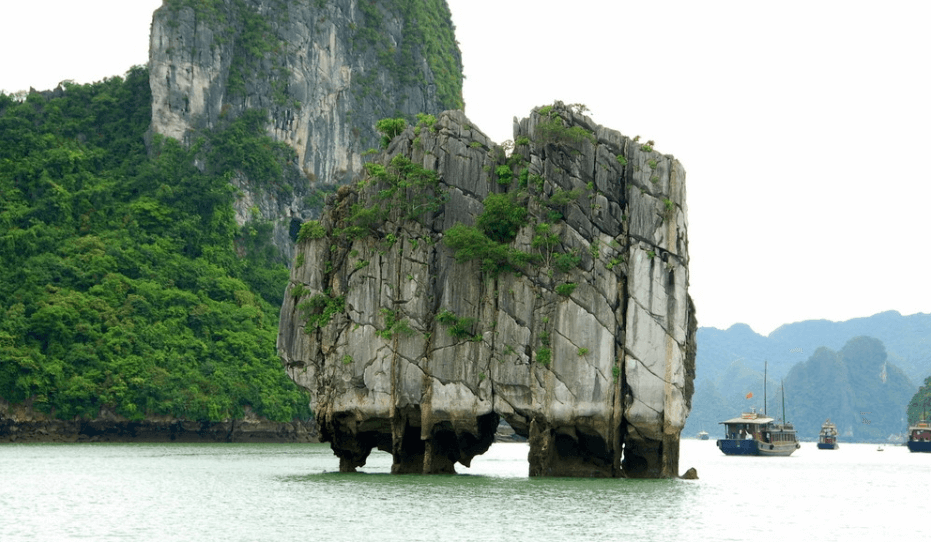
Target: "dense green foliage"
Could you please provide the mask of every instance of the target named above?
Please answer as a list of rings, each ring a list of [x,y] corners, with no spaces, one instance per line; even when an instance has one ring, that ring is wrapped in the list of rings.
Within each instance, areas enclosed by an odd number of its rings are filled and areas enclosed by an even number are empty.
[[[576,290],[577,284],[575,283],[564,283],[556,286],[555,291],[560,295],[568,297]]]
[[[309,220],[301,225],[297,238],[298,243],[303,241],[319,239],[326,236],[326,229],[316,220]]]
[[[372,202],[367,204],[356,203],[352,206],[348,215],[341,223],[341,228],[338,233],[352,239],[360,238],[373,233],[379,227],[394,213],[397,218],[416,220],[426,213],[438,211],[448,199],[448,194],[439,188],[439,179],[436,172],[428,170],[401,155],[395,155],[387,166],[372,162],[366,164],[366,179],[359,183],[362,188],[368,187],[372,194]]]
[[[345,311],[345,296],[333,296],[328,293],[326,294],[318,294],[303,302],[298,305],[298,309],[306,321],[306,325],[305,329],[308,333],[327,325],[335,315]],[[292,292],[292,295],[299,299],[301,294]],[[303,290],[303,285],[298,285],[296,288]]]
[[[927,420],[931,415],[931,375],[924,380],[923,385],[914,395],[908,403],[907,412],[908,423],[912,424],[922,419]]]
[[[520,228],[526,225],[529,220],[527,208],[518,203],[514,194],[489,194],[483,202],[483,211],[476,219],[476,226],[456,225],[445,232],[444,241],[446,245],[453,249],[456,260],[460,262],[475,260],[480,261],[482,271],[496,275],[503,272],[519,273],[524,266],[537,259],[537,255],[527,253],[510,246],[509,243],[514,240]]]
[[[510,185],[513,180],[513,173],[510,167],[506,165],[500,165],[495,169],[495,173],[497,177],[497,182],[504,186]]]
[[[407,125],[407,121],[402,118],[385,118],[376,122],[375,126],[377,131],[382,134],[381,143],[382,148],[386,149],[392,139],[396,137],[406,129]]]
[[[267,114],[262,110],[248,110],[240,117],[220,131],[210,134],[208,160],[209,167],[217,174],[238,171],[254,182],[290,195],[292,188],[283,178],[283,165],[297,158],[294,149],[281,142],[275,142],[264,136],[264,127],[267,121]]]
[[[237,227],[232,206],[235,195],[228,180],[236,171],[269,186],[287,186],[280,171],[287,154],[261,133],[262,113],[251,113],[183,149],[177,142],[156,137],[148,154],[142,139],[149,123],[151,98],[147,70],[136,66],[123,78],[116,77],[89,85],[66,85],[63,95],[55,97],[32,93],[21,103],[0,93],[0,397],[14,403],[33,401],[36,407],[62,418],[95,416],[102,406],[135,420],[153,414],[214,421],[241,416],[246,405],[272,420],[309,416],[306,396],[286,377],[275,351],[280,296],[288,274],[284,265],[270,265],[269,225],[255,222]],[[195,161],[208,164],[204,170],[195,167]]]
[[[559,253],[554,255],[554,266],[562,272],[567,273],[579,265],[581,261],[581,256],[576,252],[571,252],[567,253]]]
[[[492,240],[478,228],[457,224],[445,232],[444,241],[454,252],[457,262],[479,260],[482,271],[495,275],[504,272],[519,273],[522,268],[533,260],[534,256],[502,243]]]
[[[592,144],[596,144],[596,137],[590,132],[579,126],[567,126],[565,121],[557,115],[557,111],[550,106],[542,107],[538,112],[539,114],[546,117],[537,125],[537,131],[544,142],[559,145],[570,145],[577,146],[586,141]]]
[[[489,194],[483,201],[483,212],[476,218],[476,224],[479,229],[492,240],[501,243],[509,243],[515,239],[520,228],[527,224],[527,208],[516,202],[513,194],[507,193],[503,194]]]

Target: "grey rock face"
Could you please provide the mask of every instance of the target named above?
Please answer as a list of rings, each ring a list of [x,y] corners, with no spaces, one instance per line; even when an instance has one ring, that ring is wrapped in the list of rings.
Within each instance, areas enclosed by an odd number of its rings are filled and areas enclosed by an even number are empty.
[[[558,102],[553,107],[539,108],[515,125],[515,147],[511,157],[476,129],[460,111],[444,111],[433,127],[407,128],[377,160],[395,181],[375,182],[373,177],[332,197],[320,221],[317,235],[302,240],[282,309],[278,348],[290,377],[310,392],[322,440],[330,442],[344,472],[362,465],[373,447],[394,454],[393,472],[447,473],[489,448],[501,417],[530,442],[529,470],[532,476],[677,477],[679,435],[689,411],[694,373],[696,319],[688,288],[688,250],[684,169],[676,160],[602,127]],[[496,255],[471,260],[453,251],[456,224],[475,225],[491,195],[509,194],[528,217],[508,244],[516,272],[490,270]],[[411,179],[397,167],[405,159],[437,175],[436,185],[411,183],[400,197],[386,192],[397,179]],[[345,235],[367,208],[387,211],[353,235]]]
[[[269,116],[267,128],[269,136],[294,148],[303,181],[287,198],[258,189],[259,179],[238,179],[237,217],[242,225],[257,207],[262,220],[275,222],[276,245],[290,260],[292,247],[287,235],[293,219],[301,222],[314,214],[314,206],[304,200],[320,179],[331,185],[346,184],[361,169],[363,152],[378,145],[374,124],[382,118],[439,112],[443,109],[461,107],[461,62],[445,0],[358,2],[354,0],[212,0],[208,1],[170,0],[154,13],[150,38],[150,83],[153,99],[152,132],[186,142],[201,129],[213,129],[251,109],[265,109]],[[425,29],[439,38],[425,45],[419,32]],[[426,46],[436,50],[432,56],[423,51]]]

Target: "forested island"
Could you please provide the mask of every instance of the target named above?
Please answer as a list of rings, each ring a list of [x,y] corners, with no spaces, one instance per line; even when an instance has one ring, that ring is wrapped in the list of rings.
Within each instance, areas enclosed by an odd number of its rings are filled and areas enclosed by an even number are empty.
[[[286,376],[276,351],[279,314],[297,234],[302,222],[320,212],[326,196],[354,178],[368,149],[378,146],[377,120],[462,107],[462,68],[445,0],[357,3],[348,1],[295,3],[278,0],[167,0],[153,15],[148,64],[93,84],[63,83],[53,90],[0,96],[0,440],[172,439],[239,440],[309,440],[316,437],[308,396]]]
[[[283,373],[274,347],[282,289],[289,275],[285,264],[272,262],[267,227],[257,223],[236,224],[231,203],[236,195],[227,178],[239,167],[284,188],[290,182],[282,165],[294,152],[265,136],[261,112],[243,116],[186,149],[172,139],[155,136],[147,153],[145,137],[151,115],[148,69],[134,66],[126,75],[87,85],[66,84],[53,92],[32,92],[21,102],[0,93],[0,358],[0,396],[7,404],[28,404],[35,411],[56,419],[95,418],[104,408],[129,421],[142,421],[147,415],[214,422],[243,417],[247,408],[269,420],[288,422],[311,419],[306,397]],[[205,158],[210,165],[201,171],[194,163]]]
[[[111,438],[198,438],[229,441],[251,424],[257,439],[309,440],[315,431],[307,395],[284,374],[275,344],[279,317],[300,224],[319,215],[327,197],[361,170],[370,148],[378,146],[377,120],[402,117],[415,126],[418,115],[462,108],[462,66],[448,7],[444,0],[372,2],[284,2],[280,0],[166,0],[153,17],[149,64],[92,84],[63,83],[55,90],[0,96],[0,441]],[[923,385],[905,406],[909,423],[931,409],[931,355],[925,354],[930,315],[883,314],[831,326],[826,321],[789,324],[764,339],[739,326],[726,331],[699,327],[695,406],[685,431],[711,430],[741,405],[751,381],[762,387],[761,369],[747,360],[769,358],[771,375],[787,375],[794,364],[838,366],[847,340],[864,334],[880,339],[888,352],[888,382],[913,391],[899,373]],[[887,384],[869,362],[870,394],[848,404],[847,415],[863,411]],[[817,412],[817,392],[798,386],[808,410]],[[874,429],[851,417],[854,430]]]

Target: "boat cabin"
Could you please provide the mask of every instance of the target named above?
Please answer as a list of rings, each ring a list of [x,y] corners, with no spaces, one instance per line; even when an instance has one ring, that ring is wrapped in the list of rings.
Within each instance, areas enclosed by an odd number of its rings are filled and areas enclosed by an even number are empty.
[[[931,424],[925,421],[921,421],[911,428],[910,440],[914,442],[931,442]]]
[[[794,427],[788,423],[774,423],[775,419],[754,412],[744,413],[739,417],[718,423],[725,425],[725,438],[717,441],[717,445],[725,455],[747,455],[788,456],[799,448]]]
[[[835,444],[837,441],[837,432],[836,425],[830,422],[830,418],[823,423],[819,437],[819,442],[825,444]]]
[[[754,412],[749,413],[744,413],[739,417],[724,421],[719,423],[725,425],[725,439],[740,440],[748,439],[765,440],[767,430],[774,420],[774,418],[764,417]]]

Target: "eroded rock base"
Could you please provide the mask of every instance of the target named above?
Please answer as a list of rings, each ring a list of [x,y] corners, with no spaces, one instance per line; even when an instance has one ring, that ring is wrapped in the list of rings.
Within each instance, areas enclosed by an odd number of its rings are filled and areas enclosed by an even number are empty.
[[[534,420],[530,427],[529,475],[533,477],[582,477],[603,478],[620,476],[617,458],[604,440],[599,435],[576,428],[553,428],[542,422]]]
[[[449,421],[437,422],[425,432],[417,410],[398,415],[394,420],[383,419],[369,420],[357,425],[352,417],[337,417],[322,430],[322,440],[330,442],[333,450],[340,459],[340,472],[353,472],[362,467],[374,448],[393,454],[391,474],[457,474],[454,466],[458,463],[468,467],[474,457],[485,452],[494,441],[500,417],[493,412],[481,417],[474,422],[479,431],[457,431]],[[525,428],[530,449],[528,455],[529,477],[631,478],[673,478],[678,476],[679,442],[677,435],[668,435],[661,440],[648,439],[640,435],[627,435],[622,446],[612,446],[595,431],[583,426],[557,427],[535,419]]]
[[[621,467],[627,478],[670,478],[678,476],[679,449],[679,439],[677,435],[665,435],[662,440],[656,440],[644,438],[629,438],[625,444],[625,449]]]
[[[369,455],[374,448],[392,454],[392,474],[456,474],[455,463],[468,467],[475,456],[484,453],[493,442],[499,421],[498,414],[492,413],[479,417],[472,425],[475,431],[457,430],[450,421],[437,422],[425,430],[419,410],[413,409],[407,412],[401,412],[393,419],[370,419],[359,425],[352,416],[337,416],[321,427],[321,441],[329,441],[334,452],[340,459],[340,472],[356,472],[357,468],[364,466]]]

